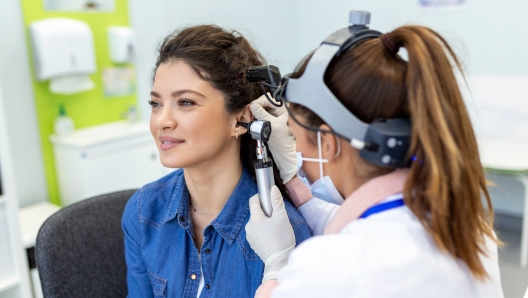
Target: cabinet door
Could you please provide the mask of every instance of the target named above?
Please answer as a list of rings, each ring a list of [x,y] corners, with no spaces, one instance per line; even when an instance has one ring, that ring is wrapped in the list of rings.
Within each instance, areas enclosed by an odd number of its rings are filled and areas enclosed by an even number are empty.
[[[10,243],[7,218],[5,204],[2,200],[2,198],[0,195],[0,292],[4,281],[14,277],[15,274],[14,269],[14,258],[13,254],[10,250]]]
[[[89,157],[83,160],[81,168],[83,172],[84,198],[125,189],[139,188],[148,183],[156,180],[167,174],[160,162],[158,152],[154,143],[146,146],[129,147],[127,150],[114,154],[99,154],[95,157]]]

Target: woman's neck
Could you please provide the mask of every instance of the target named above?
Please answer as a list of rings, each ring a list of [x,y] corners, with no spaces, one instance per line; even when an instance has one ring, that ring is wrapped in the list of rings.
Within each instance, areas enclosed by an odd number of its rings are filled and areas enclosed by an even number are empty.
[[[242,165],[239,155],[239,149],[237,150],[226,150],[219,156],[213,160],[198,166],[184,169],[184,174],[185,180],[189,193],[192,206],[200,213],[211,214],[219,214],[234,190],[239,181],[242,174]],[[236,151],[236,154],[227,151]]]
[[[341,172],[341,175],[335,175],[338,177],[337,181],[333,181],[335,186],[343,197],[345,199],[358,189],[361,186],[371,179],[363,177],[361,177],[355,173],[349,172]]]

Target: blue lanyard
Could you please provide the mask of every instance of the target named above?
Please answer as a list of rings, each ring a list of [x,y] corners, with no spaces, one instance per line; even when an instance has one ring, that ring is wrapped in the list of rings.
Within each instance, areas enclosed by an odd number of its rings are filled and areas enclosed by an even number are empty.
[[[403,199],[399,199],[397,200],[391,201],[384,203],[376,205],[366,210],[359,218],[366,218],[371,215],[373,214],[382,212],[391,209],[399,207],[404,205],[404,201]]]

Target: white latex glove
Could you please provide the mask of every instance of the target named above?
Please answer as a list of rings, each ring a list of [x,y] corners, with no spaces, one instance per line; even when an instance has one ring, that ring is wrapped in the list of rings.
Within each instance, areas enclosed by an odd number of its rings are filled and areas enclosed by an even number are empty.
[[[286,263],[290,252],[296,245],[295,236],[285,209],[283,198],[278,188],[274,185],[271,190],[271,201],[273,209],[272,217],[268,218],[262,211],[258,194],[251,197],[249,202],[251,215],[250,219],[245,228],[246,232],[246,237],[251,247],[259,256],[265,264],[264,274],[262,282],[272,279],[276,279],[279,271]]]
[[[281,179],[285,185],[289,181],[297,174],[296,145],[295,140],[287,126],[288,114],[284,105],[281,107],[277,107],[271,104],[263,94],[262,96],[252,102],[250,109],[255,118],[259,120],[265,120],[271,122],[272,133],[268,142],[269,148],[273,155],[273,158],[280,172]],[[272,97],[268,92],[268,96]]]

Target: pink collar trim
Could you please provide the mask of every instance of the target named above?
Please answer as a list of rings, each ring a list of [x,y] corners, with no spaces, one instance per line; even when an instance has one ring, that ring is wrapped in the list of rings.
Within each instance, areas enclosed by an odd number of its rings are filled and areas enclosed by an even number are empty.
[[[409,170],[407,169],[399,169],[390,173],[370,180],[361,186],[348,197],[345,200],[325,229],[325,235],[338,233],[348,224],[361,216],[366,210],[380,202],[390,195],[402,192]]]

